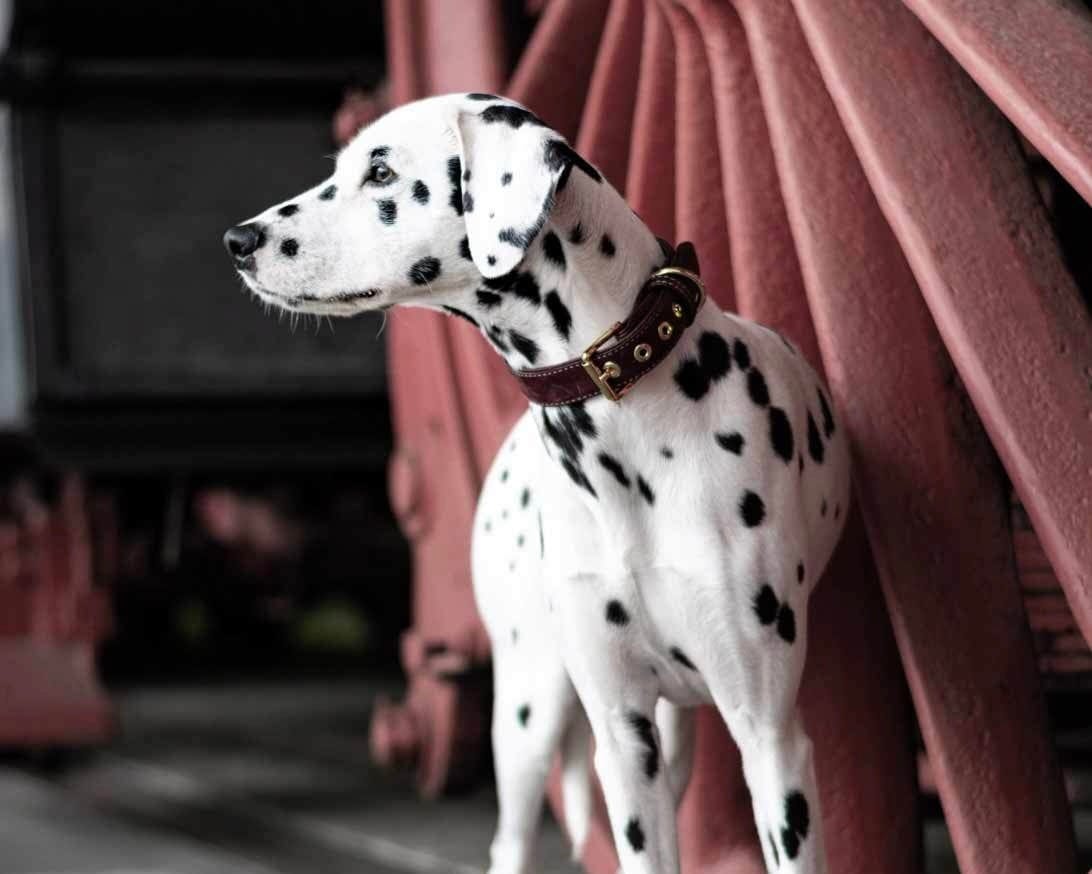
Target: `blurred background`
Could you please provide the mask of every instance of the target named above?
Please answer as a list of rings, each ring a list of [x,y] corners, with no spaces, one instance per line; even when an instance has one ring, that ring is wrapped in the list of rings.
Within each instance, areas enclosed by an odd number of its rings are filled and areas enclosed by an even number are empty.
[[[327,176],[342,139],[382,110],[386,69],[383,4],[316,0],[305,4],[199,0],[167,4],[1,0],[0,5],[0,748],[0,872],[417,870],[430,859],[427,832],[445,859],[484,860],[493,814],[491,800],[463,800],[463,822],[419,821],[413,779],[386,780],[370,764],[368,733],[373,698],[403,688],[398,642],[410,619],[410,550],[391,510],[386,481],[392,442],[383,335],[379,319],[297,324],[264,312],[241,288],[222,252],[222,230]],[[513,4],[513,39],[532,22]],[[370,824],[350,820],[365,809],[379,818]]]
[[[483,871],[497,807],[491,791],[488,647],[468,593],[467,530],[478,483],[500,436],[524,407],[502,368],[470,329],[433,315],[297,323],[256,306],[229,266],[220,241],[224,229],[319,180],[359,126],[404,100],[442,90],[503,91],[531,105],[623,187],[640,214],[664,237],[696,241],[720,303],[783,328],[816,361],[822,344],[835,398],[858,426],[862,503],[872,515],[852,520],[837,585],[822,588],[805,706],[829,780],[836,871],[1043,872],[1037,860],[1072,855],[1072,833],[1085,869],[1092,858],[1091,445],[1083,404],[1091,380],[1092,216],[1080,181],[1092,178],[1092,22],[1086,3],[1038,4],[1057,8],[1034,19],[1012,13],[1012,31],[1031,41],[1025,69],[1009,57],[992,61],[1016,78],[1047,67],[1046,149],[1027,119],[947,65],[983,176],[940,193],[926,248],[942,262],[956,248],[971,254],[938,267],[945,287],[968,291],[961,312],[989,343],[1031,362],[1009,408],[967,376],[967,357],[949,335],[938,337],[895,241],[862,182],[863,201],[837,194],[861,172],[846,142],[848,164],[812,190],[809,229],[791,229],[781,202],[808,204],[809,181],[843,141],[788,2],[731,5],[727,0],[0,0],[0,874]],[[682,814],[684,871],[758,872],[737,757],[715,717],[699,723],[698,770]],[[887,338],[837,333],[840,314],[865,298],[897,329]],[[1012,464],[1012,446],[1061,445],[1065,476],[1038,478]],[[795,116],[828,133],[800,153],[779,92],[777,70],[816,87],[793,94]],[[1068,334],[1039,331],[1038,305],[1020,310],[1021,291],[1069,296]],[[543,835],[544,872],[577,870],[549,813]],[[614,874],[600,809],[586,871]],[[1018,343],[969,304],[996,286],[1012,297],[989,300],[998,323],[1016,322]],[[939,34],[946,0],[906,1]],[[1019,404],[1063,410],[1055,420],[1021,426]],[[745,16],[760,94],[733,9],[790,10]],[[853,217],[877,232],[842,251]],[[928,51],[892,50],[892,59],[948,56],[930,41]],[[920,178],[899,189],[898,161],[884,168],[908,202]],[[922,444],[897,442],[911,414]],[[899,0],[876,0],[885,15],[908,14]],[[774,170],[771,139],[792,158]]]

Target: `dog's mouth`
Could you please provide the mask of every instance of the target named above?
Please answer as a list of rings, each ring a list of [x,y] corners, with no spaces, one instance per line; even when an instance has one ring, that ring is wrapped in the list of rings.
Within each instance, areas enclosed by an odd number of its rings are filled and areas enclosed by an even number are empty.
[[[381,299],[382,292],[375,288],[337,292],[331,294],[319,295],[308,292],[285,294],[263,287],[252,275],[240,270],[239,274],[243,279],[246,286],[262,301],[293,312],[345,316],[353,315],[368,309],[379,308],[368,305]]]

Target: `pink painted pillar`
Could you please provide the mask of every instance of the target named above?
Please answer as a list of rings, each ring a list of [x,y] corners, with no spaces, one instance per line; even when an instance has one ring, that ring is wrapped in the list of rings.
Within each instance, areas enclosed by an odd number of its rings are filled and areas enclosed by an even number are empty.
[[[1001,115],[907,9],[895,0],[796,3],[828,88],[885,214],[906,254],[942,338],[1049,557],[1087,641],[1092,642],[1092,496],[1087,485],[1092,477],[1092,321],[1065,267],[1023,158]],[[1092,59],[1087,54],[1075,67],[1086,72],[1082,83],[1061,79],[1057,104],[1075,104],[1085,110],[1067,119],[1072,128],[1065,137],[1055,137],[1056,125],[1040,132],[1059,150],[1076,141],[1092,144],[1092,115],[1088,114]],[[1033,63],[1028,59],[1004,71],[1011,85]],[[1073,38],[1062,43],[1060,62],[1074,53]],[[877,62],[885,65],[887,76],[874,77]],[[1075,155],[1067,168],[1088,167]],[[886,39],[882,52],[873,40]],[[1057,12],[1045,17],[1057,23]]]
[[[792,8],[786,0],[737,0],[767,115],[775,159],[831,389],[854,438],[857,492],[927,747],[943,775],[940,790],[964,873],[1068,871],[1075,867],[1072,836],[1059,773],[1044,719],[1036,669],[1014,567],[1003,485],[992,463],[992,452],[954,374],[950,360],[895,237],[891,233],[819,75]],[[890,94],[878,100],[876,85],[855,95],[860,106],[899,101]],[[875,3],[852,19],[854,28],[876,20],[887,3]],[[883,65],[870,67],[873,80],[896,57],[911,55],[891,50]],[[907,70],[889,80],[901,89],[918,73]],[[899,35],[886,29],[881,34],[887,49]]]
[[[1092,106],[1089,95],[1092,90],[1092,12],[1075,2],[1044,3],[1039,0],[1007,0],[1003,3],[986,0],[903,0],[979,86],[1088,203],[1092,203]]]

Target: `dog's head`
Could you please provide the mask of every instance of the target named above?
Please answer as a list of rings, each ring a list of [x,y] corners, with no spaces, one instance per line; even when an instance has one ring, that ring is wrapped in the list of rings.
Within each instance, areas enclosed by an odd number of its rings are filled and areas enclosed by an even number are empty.
[[[517,104],[486,94],[468,94],[431,98],[397,108],[362,131],[338,156],[334,175],[314,188],[269,209],[226,233],[224,243],[246,285],[262,300],[296,312],[345,315],[402,304],[426,304],[442,292],[513,271],[539,233],[574,165],[599,182],[599,174],[538,118]]]

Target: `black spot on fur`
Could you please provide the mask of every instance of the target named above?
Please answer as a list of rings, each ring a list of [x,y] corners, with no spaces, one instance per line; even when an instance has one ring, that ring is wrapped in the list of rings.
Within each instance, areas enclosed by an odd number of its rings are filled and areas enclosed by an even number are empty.
[[[501,177],[501,186],[508,186],[511,182],[513,177],[511,172],[505,172]]]
[[[531,272],[514,270],[502,276],[484,279],[484,284],[493,290],[513,294],[517,297],[538,306],[541,302],[540,289],[536,279]]]
[[[463,195],[463,209],[464,213],[471,213],[474,208],[474,201],[471,192],[467,190]]]
[[[823,463],[825,451],[824,445],[815,422],[809,409],[807,417],[807,427],[808,449],[810,457],[818,464]]]
[[[573,482],[579,487],[583,488],[593,497],[598,498],[597,493],[578,464],[570,458],[563,456],[560,462],[562,467]]]
[[[459,247],[460,256],[466,260],[471,261],[473,260],[471,250],[470,250],[468,237],[464,236],[460,242]]]
[[[810,814],[807,801],[804,795],[798,791],[792,791],[785,798],[785,818],[786,824],[782,831],[782,843],[787,857],[791,860],[797,858],[801,841],[807,837],[810,827]]]
[[[443,309],[452,315],[462,319],[468,322],[476,327],[480,327],[478,321],[467,313],[457,308],[443,304]]]
[[[780,637],[788,643],[793,643],[796,636],[796,627],[794,614],[792,608],[787,605],[782,605],[778,613],[777,622],[777,631]]]
[[[575,426],[580,432],[586,436],[594,438],[598,433],[594,421],[586,410],[582,402],[574,404],[568,406],[568,412]]]
[[[531,709],[529,704],[522,704],[517,711],[517,718],[521,726],[526,727],[529,721],[531,713]]]
[[[762,626],[773,625],[776,621],[776,629],[779,636],[788,643],[793,643],[796,636],[795,616],[791,607],[786,603],[780,602],[771,586],[765,583],[754,598],[752,604],[753,609]]]
[[[449,203],[458,216],[463,216],[463,201],[461,183],[461,163],[458,156],[453,156],[447,160],[447,173],[451,189]]]
[[[767,839],[773,858],[775,868],[780,868],[780,856],[775,838],[771,832],[767,832]]]
[[[543,247],[544,253],[547,259],[561,269],[564,270],[566,266],[566,259],[562,245],[560,240],[553,231],[548,231],[543,238]]]
[[[520,497],[520,501],[521,507],[525,508],[529,505],[531,494],[529,488],[524,488],[521,493]]]
[[[507,469],[503,469],[500,475],[500,481],[503,483],[507,482],[509,475],[509,470]]]
[[[544,532],[541,511],[538,514],[538,528],[540,544],[540,557],[544,557],[545,550],[544,543]]]
[[[737,455],[741,455],[745,444],[743,436],[738,432],[733,432],[729,433],[717,433],[714,435],[717,443],[722,448]]]
[[[387,199],[378,201],[378,209],[380,221],[385,224],[392,225],[395,223],[397,216],[397,205],[395,201]]]
[[[672,449],[666,446],[661,448],[660,452],[661,456],[668,460],[674,459],[674,453]]]
[[[597,457],[599,462],[603,468],[612,474],[619,484],[626,488],[630,487],[631,481],[627,475],[621,463],[617,459],[602,451]]]
[[[809,807],[805,796],[799,791],[793,791],[786,797],[785,806],[785,816],[787,824],[802,837],[806,837],[810,828],[810,818]]]
[[[682,361],[675,372],[675,381],[686,396],[696,401],[701,399],[709,390],[711,384],[727,375],[732,365],[728,346],[724,338],[715,332],[707,331],[702,334],[698,341],[698,360],[689,358]]]
[[[655,778],[659,770],[659,753],[652,722],[648,717],[636,712],[631,712],[628,716],[628,721],[635,731],[639,740],[644,747],[643,763],[645,776],[650,781]]]
[[[710,385],[709,377],[697,360],[688,358],[683,360],[679,365],[674,375],[675,382],[683,393],[689,398],[696,401],[700,399],[708,392]]]
[[[745,370],[750,367],[750,357],[748,348],[743,341],[736,339],[733,345],[733,353],[736,364],[740,369]]]
[[[320,200],[327,201],[331,200],[336,196],[337,190],[337,186],[332,184],[323,189],[318,196]]]
[[[545,298],[545,304],[557,331],[565,340],[569,339],[572,322],[572,317],[569,310],[559,297],[558,292],[555,290],[548,293]]]
[[[299,211],[299,206],[295,204],[288,204],[278,208],[278,215],[285,217],[289,217],[295,214]]]
[[[487,256],[487,261],[490,266],[496,265],[496,256],[492,255]]]
[[[603,178],[598,171],[564,141],[555,139],[547,142],[544,149],[544,159],[548,167],[554,171],[564,168],[571,169],[574,165],[596,182],[601,183]],[[563,189],[564,185],[559,179],[558,190]]]
[[[426,257],[419,260],[412,265],[408,274],[411,282],[415,285],[424,285],[436,279],[441,274],[441,263],[436,257]]]
[[[693,662],[688,658],[686,654],[676,647],[671,647],[670,652],[673,659],[688,669],[693,671],[697,671],[697,668]]]
[[[511,350],[504,337],[502,329],[496,325],[490,325],[487,330],[487,336],[493,343],[498,350],[503,353],[507,353]]]
[[[637,478],[637,484],[639,492],[649,505],[653,505],[655,500],[655,496],[649,484],[644,480],[642,476],[638,475]]]
[[[427,204],[430,199],[430,190],[427,185],[421,180],[417,180],[414,184],[412,190],[412,196],[415,201],[422,204]]]
[[[615,255],[616,249],[614,242],[609,235],[603,234],[600,241],[599,249],[602,254],[607,257],[612,257]]]
[[[825,436],[829,439],[835,430],[835,426],[832,412],[829,404],[821,388],[817,387],[817,393],[821,409],[821,413],[823,421],[823,431]]]
[[[711,380],[715,381],[723,377],[730,371],[731,361],[728,344],[718,333],[707,331],[700,336],[698,343],[699,360],[702,367]]]
[[[630,618],[628,613],[620,602],[616,600],[609,600],[606,606],[606,618],[609,623],[620,626],[624,626],[628,624]]]
[[[798,583],[802,584],[804,580],[805,572],[805,568],[803,563],[798,563],[796,571],[796,575]]]
[[[471,172],[470,168],[467,168],[463,171],[462,178],[463,183],[469,182],[471,178]]]
[[[767,584],[761,587],[753,602],[753,608],[756,615],[762,625],[771,625],[776,621],[780,605],[779,601],[772,587]]]
[[[533,340],[513,330],[509,330],[508,336],[513,347],[532,365],[536,362],[539,354],[539,347]]]
[[[756,405],[763,407],[767,406],[770,401],[769,391],[763,375],[757,368],[752,368],[747,374],[747,382],[748,392],[751,399]]]
[[[476,291],[476,298],[480,306],[487,308],[492,308],[499,305],[502,300],[501,296],[494,292],[480,289]]]
[[[635,818],[631,818],[628,822],[625,831],[626,838],[634,852],[642,852],[645,845],[645,836],[639,820]]]
[[[577,245],[582,244],[586,239],[585,233],[581,223],[578,222],[571,230],[568,238],[570,243]]]
[[[518,231],[513,227],[508,227],[498,232],[498,241],[508,243],[520,249],[526,249],[537,232],[537,227],[534,233],[528,231],[522,232]]]
[[[537,126],[545,126],[545,123],[530,111],[521,107],[507,104],[499,104],[494,106],[490,106],[483,110],[479,115],[484,123],[504,123],[516,130],[526,123]]]
[[[794,438],[790,422],[783,409],[772,405],[769,409],[770,441],[775,453],[784,460],[786,464],[791,464],[794,456]]]
[[[299,247],[298,242],[294,239],[288,238],[283,240],[280,247],[280,252],[287,257],[293,257],[297,254]]]
[[[517,536],[517,547],[522,548],[525,543],[525,537],[522,533]]]
[[[502,98],[492,94],[476,92],[473,92],[466,95],[468,99],[478,101],[486,101],[501,100]]]
[[[747,527],[755,527],[762,523],[766,514],[764,503],[759,495],[752,491],[745,490],[740,500],[739,507],[742,520]]]

